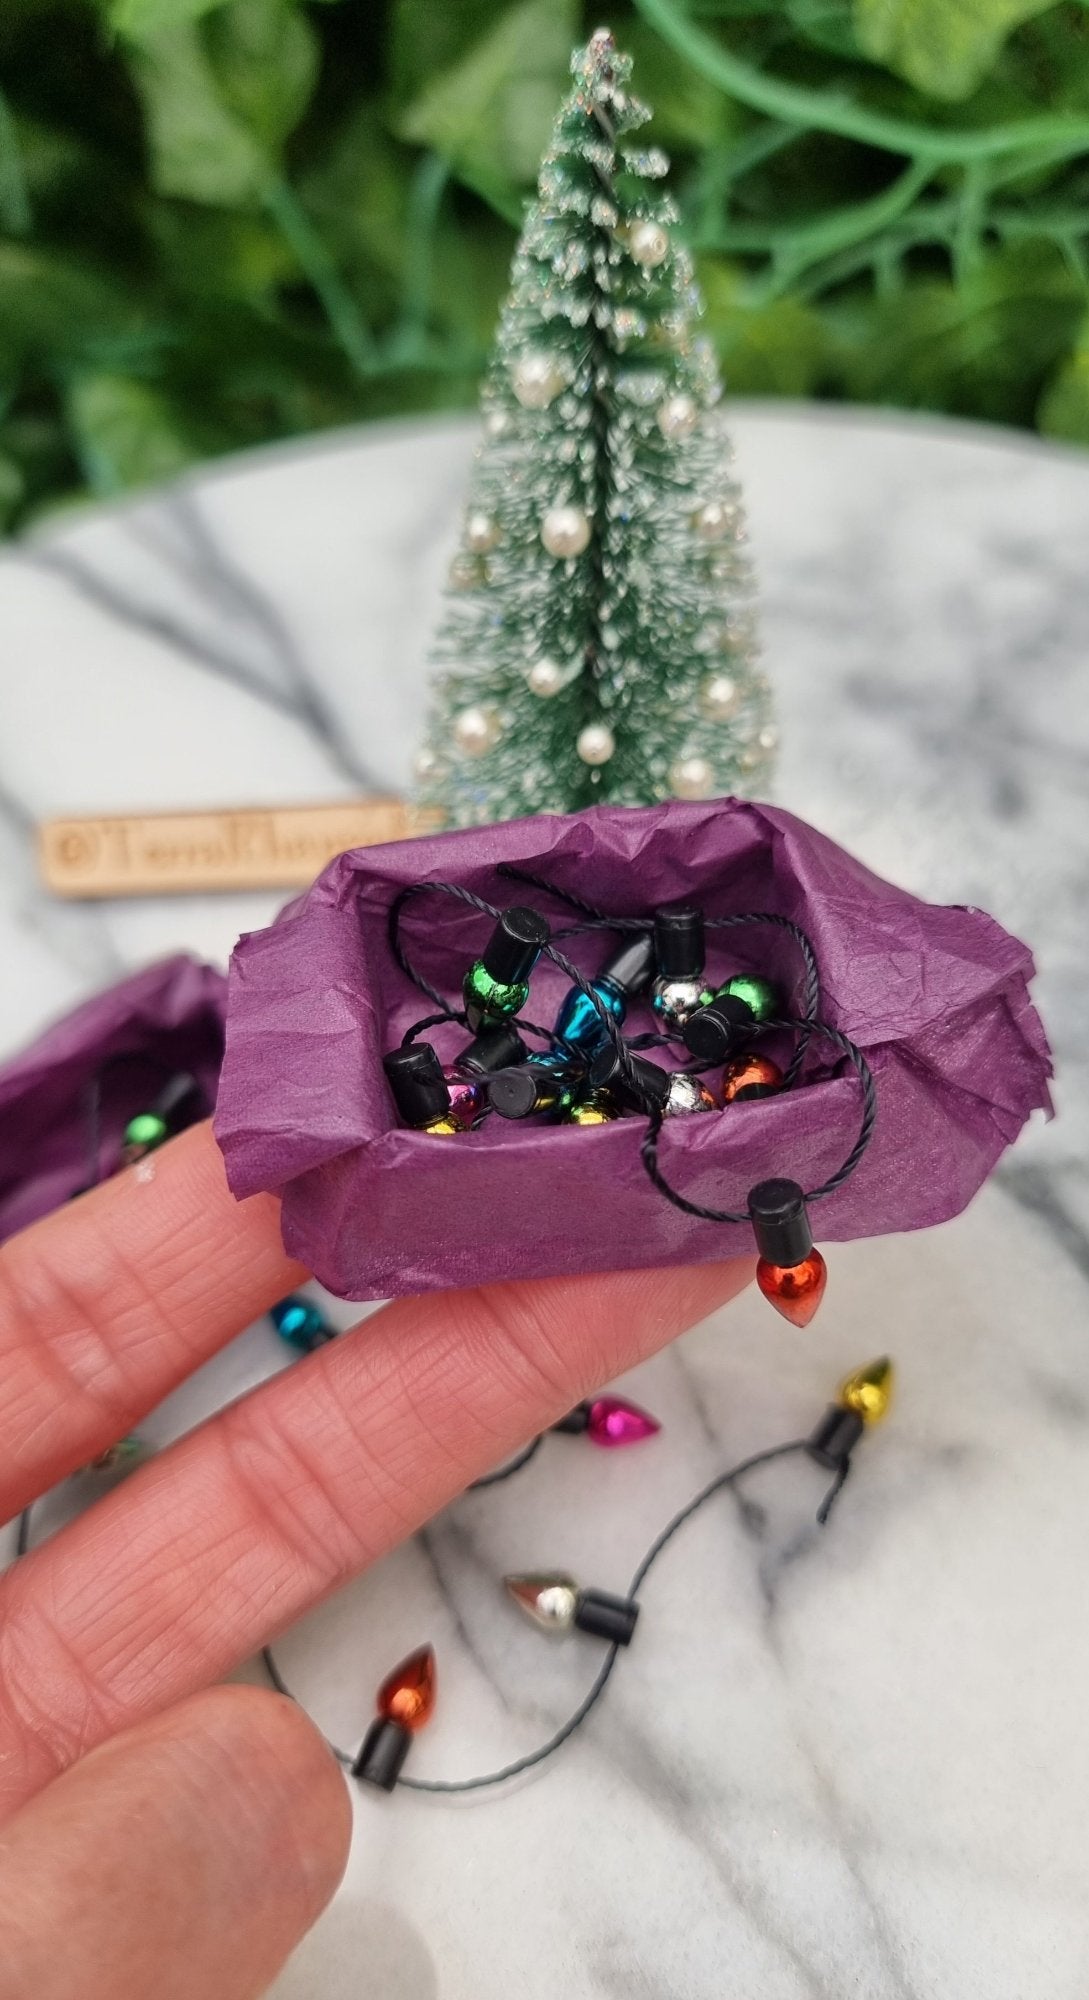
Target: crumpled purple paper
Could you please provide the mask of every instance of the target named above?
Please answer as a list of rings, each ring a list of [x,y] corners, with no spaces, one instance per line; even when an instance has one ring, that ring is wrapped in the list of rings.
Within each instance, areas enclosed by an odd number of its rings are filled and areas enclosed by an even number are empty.
[[[149,966],[94,997],[51,1026],[39,1039],[0,1069],[0,1242],[64,1203],[96,1177],[86,1091],[96,1073],[101,1073],[99,1174],[109,1174],[118,1164],[124,1126],[158,1093],[169,1072],[188,1071],[200,1082],[210,1107],[214,1104],[222,1053],[227,984],[224,974],[185,955]]]
[[[466,830],[342,854],[270,928],[242,937],[231,962],[226,1054],[215,1127],[236,1197],[267,1189],[282,1193],[284,1243],[332,1292],[357,1300],[529,1276],[708,1261],[754,1248],[749,1225],[716,1225],[678,1212],[647,1179],[638,1154],[645,1121],[631,1116],[595,1129],[488,1120],[473,1133],[443,1140],[398,1126],[380,1060],[431,1007],[396,965],[387,942],[387,912],[398,889],[422,879],[457,881],[497,905],[536,903],[557,926],[572,919],[554,903],[495,874],[498,861],[520,862],[614,914],[636,914],[681,898],[699,899],[709,915],[761,910],[792,917],[810,934],[823,977],[822,1015],[864,1047],[878,1082],[876,1135],[856,1175],[811,1211],[818,1243],[922,1227],[951,1217],[966,1205],[1035,1107],[1049,1108],[1050,1051],[1027,991],[1031,953],[979,909],[930,906],[879,878],[825,837],[781,809],[731,800],[638,809],[607,808]],[[658,1157],[672,1185],[701,1204],[743,1210],[750,1187],[768,1175],[787,1175],[812,1189],[843,1161],[859,1129],[860,1088],[833,1051],[815,1045],[813,1079],[793,1093],[665,1122]],[[417,966],[457,1005],[462,974],[491,931],[490,920],[437,893],[409,902],[402,934]],[[785,985],[797,1010],[802,983],[796,950],[782,932],[752,928],[717,935],[708,971],[763,970]],[[548,1024],[567,989],[563,974],[543,960],[534,976],[526,1017]],[[586,969],[595,970],[609,942],[585,936],[567,946]],[[467,1036],[448,1024],[430,1033],[445,1061]]]

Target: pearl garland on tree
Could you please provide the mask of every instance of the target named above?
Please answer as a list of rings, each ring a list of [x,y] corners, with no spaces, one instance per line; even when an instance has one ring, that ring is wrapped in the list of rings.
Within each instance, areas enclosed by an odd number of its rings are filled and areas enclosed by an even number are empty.
[[[458,712],[453,721],[453,736],[458,749],[466,756],[475,757],[483,756],[495,746],[502,733],[499,717],[494,708],[481,704],[474,704]]]
[[[615,740],[612,732],[605,723],[588,724],[579,734],[576,743],[577,753],[584,763],[593,767],[604,765],[611,759],[615,750]]]
[[[669,254],[669,237],[667,232],[660,224],[650,220],[643,220],[633,225],[628,234],[628,249],[634,260],[645,268],[650,269],[660,266]]]
[[[541,698],[549,698],[559,693],[564,684],[565,678],[563,670],[558,663],[548,658],[543,658],[533,663],[526,674],[527,683],[532,693]]]
[[[501,538],[501,533],[498,523],[493,517],[482,510],[472,510],[466,518],[465,539],[469,550],[477,554],[486,554],[497,546]]]
[[[698,800],[711,796],[714,785],[714,775],[712,767],[707,759],[697,754],[692,754],[676,760],[670,767],[669,780],[673,795],[681,799]]]
[[[730,502],[716,500],[705,503],[693,517],[693,527],[701,539],[709,543],[716,543],[725,539],[733,533],[737,525],[738,511],[735,505]]]
[[[735,678],[725,673],[711,675],[703,684],[700,693],[700,708],[709,720],[722,721],[729,719],[736,711],[740,702],[740,690]]]
[[[668,397],[658,409],[656,421],[663,437],[672,440],[687,436],[695,427],[698,417],[698,407],[693,397],[685,393],[678,393]]]
[[[571,504],[562,504],[551,507],[544,516],[541,528],[541,540],[547,551],[556,558],[576,557],[584,552],[589,543],[591,530],[588,516],[582,508]]]
[[[537,410],[547,408],[563,387],[565,379],[549,354],[538,351],[530,351],[520,357],[513,370],[512,383],[515,396],[523,407]]]

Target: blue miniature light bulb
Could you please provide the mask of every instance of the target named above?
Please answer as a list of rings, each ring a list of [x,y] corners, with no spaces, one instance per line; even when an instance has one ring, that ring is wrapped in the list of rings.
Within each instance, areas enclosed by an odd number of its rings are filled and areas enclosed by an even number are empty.
[[[655,948],[651,932],[645,931],[627,939],[607,960],[592,983],[593,989],[618,1025],[625,1020],[629,999],[647,987],[655,967]],[[607,1039],[607,1029],[594,1003],[578,987],[572,987],[562,1005],[555,1024],[555,1034],[588,1060]]]

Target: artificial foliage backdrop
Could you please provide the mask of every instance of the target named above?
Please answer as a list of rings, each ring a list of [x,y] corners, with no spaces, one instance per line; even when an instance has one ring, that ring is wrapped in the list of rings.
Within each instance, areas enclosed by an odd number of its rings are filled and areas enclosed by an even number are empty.
[[[13,526],[86,490],[103,495],[175,471],[194,458],[357,419],[472,404],[518,233],[574,45],[605,21],[632,55],[656,112],[655,139],[671,153],[684,231],[708,305],[707,322],[731,393],[813,395],[954,411],[1089,441],[1089,9],[1029,0],[618,0],[607,11],[571,0],[30,0],[6,0],[0,11],[0,518]]]
[[[776,742],[765,678],[758,667],[743,514],[719,406],[721,387],[688,252],[677,238],[675,203],[663,187],[669,160],[642,136],[651,112],[630,89],[631,62],[603,29],[572,57],[573,87],[560,109],[514,262],[511,285],[483,392],[483,426],[438,646],[442,672],[419,768],[423,803],[460,825],[611,801],[628,804],[758,790]]]

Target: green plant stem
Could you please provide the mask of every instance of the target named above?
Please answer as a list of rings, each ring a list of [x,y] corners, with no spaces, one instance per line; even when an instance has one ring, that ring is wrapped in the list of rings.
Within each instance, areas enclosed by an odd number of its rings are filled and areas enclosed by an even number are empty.
[[[1089,151],[1089,119],[1061,114],[1041,115],[976,130],[931,127],[887,116],[841,97],[791,84],[755,70],[682,15],[671,0],[634,0],[634,5],[648,23],[700,73],[736,99],[773,118],[802,125],[921,160],[960,164],[1043,146],[1054,147],[1062,158]]]
[[[13,117],[5,97],[0,92],[0,223],[10,235],[27,235],[32,227],[32,217],[20,150]]]
[[[914,163],[889,188],[867,201],[842,208],[813,223],[797,227],[764,228],[742,225],[725,227],[707,246],[727,252],[764,252],[771,257],[772,270],[766,284],[755,288],[755,301],[767,303],[795,284],[815,264],[854,248],[903,215],[933,175],[930,162]]]
[[[421,160],[414,175],[409,196],[400,315],[385,344],[386,364],[409,365],[421,359],[427,347],[427,331],[431,304],[435,240],[441,205],[450,177],[449,164],[439,153],[429,153]]]
[[[282,233],[319,300],[334,335],[356,374],[363,380],[372,380],[378,365],[377,347],[351,296],[337,272],[331,256],[291,187],[281,176],[275,176],[266,183],[263,197],[265,206]]]

